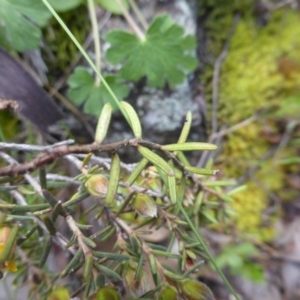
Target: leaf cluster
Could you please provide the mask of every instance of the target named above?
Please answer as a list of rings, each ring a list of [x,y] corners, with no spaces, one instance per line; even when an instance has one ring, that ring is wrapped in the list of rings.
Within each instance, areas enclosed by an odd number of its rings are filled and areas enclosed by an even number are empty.
[[[128,33],[124,31],[114,31],[110,32],[106,35],[106,39],[111,45],[107,52],[107,58],[111,63],[115,64],[123,62],[123,65],[120,71],[120,75],[129,80],[137,81],[146,75],[149,86],[158,87],[164,87],[166,80],[172,87],[184,81],[185,75],[184,70],[191,71],[195,69],[197,65],[196,58],[186,53],[186,51],[195,49],[196,45],[195,37],[191,36],[184,37],[184,29],[180,26],[172,22],[170,16],[166,15],[162,15],[155,18],[148,29],[144,39],[140,39],[136,35]]]

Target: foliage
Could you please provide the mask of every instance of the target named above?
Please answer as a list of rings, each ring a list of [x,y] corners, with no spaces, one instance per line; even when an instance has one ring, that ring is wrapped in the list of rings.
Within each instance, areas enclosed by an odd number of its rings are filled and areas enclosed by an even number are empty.
[[[96,3],[100,5],[106,10],[115,14],[122,14],[122,11],[119,6],[116,0],[96,0]],[[129,9],[129,5],[127,0],[121,0],[126,11],[127,10]]]
[[[190,36],[183,37],[184,31],[182,27],[173,23],[168,15],[163,15],[155,18],[152,22],[148,29],[145,37],[143,40],[132,34],[122,31],[114,31],[110,32],[106,35],[106,39],[111,45],[106,54],[107,58],[111,63],[115,64],[123,62],[123,65],[120,71],[120,75],[129,80],[137,81],[146,75],[149,86],[162,87],[165,85],[166,79],[172,87],[184,81],[185,75],[181,68],[191,71],[194,70],[197,64],[196,59],[190,55],[184,54],[188,50],[193,50],[196,45],[194,37]]]
[[[0,18],[2,21],[0,27],[0,44],[6,48],[22,52],[29,49],[34,49],[39,46],[41,35],[41,27],[45,26],[51,17],[50,13],[41,1],[30,0],[26,1],[20,0],[1,0],[0,3],[1,10],[0,11]],[[64,1],[50,0],[51,3],[57,11],[65,11],[76,7],[80,2],[80,0],[70,0]]]
[[[0,27],[0,44],[6,48],[12,48],[18,51],[23,51],[36,48],[39,44],[41,33],[39,26],[45,26],[51,15],[42,2],[33,0],[26,1],[18,0],[1,0],[0,3],[1,10],[0,11],[0,18],[2,21]]]
[[[54,192],[49,189],[50,183],[45,168],[39,170],[39,183],[33,184],[33,191],[28,189],[25,181],[19,181],[18,176],[2,181],[0,188],[8,200],[0,202],[1,211],[6,212],[0,216],[2,227],[2,250],[0,257],[3,272],[11,262],[17,265],[10,271],[17,271],[16,281],[30,280],[29,272],[34,269],[39,279],[31,283],[30,296],[35,297],[58,297],[62,299],[70,294],[72,298],[79,294],[85,299],[92,294],[101,300],[105,295],[119,300],[118,292],[112,287],[117,283],[123,283],[129,295],[135,298],[143,296],[154,299],[159,291],[161,299],[163,293],[176,292],[178,297],[182,293],[186,299],[213,299],[212,293],[205,285],[189,278],[202,263],[203,256],[209,255],[199,235],[194,236],[195,229],[190,220],[193,217],[195,224],[202,224],[206,211],[211,209],[211,205],[201,205],[202,199],[208,197],[223,211],[222,215],[227,214],[227,205],[216,203],[226,198],[226,194],[220,191],[222,184],[209,177],[204,179],[211,171],[190,166],[182,151],[216,149],[214,145],[202,143],[185,143],[191,124],[190,112],[178,143],[162,146],[141,140],[120,141],[118,144],[104,145],[97,144],[68,147],[68,154],[90,151],[114,151],[111,155],[110,170],[104,170],[98,164],[93,164],[92,153],[88,154],[80,164],[81,174],[68,181],[79,189],[63,203],[57,199],[58,191]],[[51,251],[51,245],[59,246],[71,253],[73,257],[59,274],[49,272],[44,266]],[[135,147],[143,157],[140,163],[133,167],[122,168],[117,152],[119,147]],[[50,279],[53,285],[61,286],[60,277],[73,276],[75,271],[80,289],[76,291],[70,287],[49,289],[45,283]],[[167,247],[146,241],[150,230],[158,235],[162,226],[170,232]],[[67,242],[59,237],[65,234],[58,225],[59,220],[65,222],[73,235]],[[110,252],[99,251],[111,236],[115,237]],[[132,109],[129,115],[130,121],[134,134],[139,126]],[[83,213],[80,207],[83,203],[88,201],[90,195],[94,201]],[[58,152],[62,155],[63,148],[47,152],[42,155],[57,157]],[[173,253],[172,249],[175,239],[180,243],[180,255]],[[178,262],[171,266],[163,263],[161,257],[171,258]],[[101,113],[100,117],[109,124],[110,118]],[[8,193],[13,190],[20,196],[15,199]],[[30,264],[29,268],[22,268],[24,258]],[[15,244],[19,246],[22,256],[15,253]],[[37,239],[42,240],[33,252],[31,244],[37,245]],[[155,153],[153,149],[160,149],[164,156]],[[146,265],[150,266],[150,274],[145,271]],[[191,190],[195,191],[197,197],[192,197]],[[213,181],[209,189],[204,186]],[[221,198],[216,197],[212,191],[216,192]],[[170,285],[171,289],[161,289]],[[17,199],[23,199],[20,205]],[[105,110],[107,114],[113,110]],[[19,172],[15,169],[15,176]]]
[[[263,282],[265,278],[264,277],[263,269],[261,265],[251,260],[251,256],[254,256],[258,254],[258,250],[253,244],[248,242],[246,242],[236,245],[231,245],[225,246],[222,250],[221,254],[216,258],[216,263],[220,266],[218,267],[223,267],[228,266],[230,270],[231,274],[236,275],[242,276],[253,281],[259,282]]]
[[[70,99],[74,101],[74,103],[79,104],[84,104],[84,110],[85,112],[93,115],[98,116],[102,108],[105,103],[109,103],[115,106],[112,98],[105,87],[101,83],[96,83],[90,73],[85,69],[81,67],[77,67],[74,73],[69,77],[68,82],[70,87],[68,92]],[[113,91],[117,98],[121,100],[127,96],[129,92],[129,87],[122,83],[122,79],[114,76],[106,76],[105,79]]]

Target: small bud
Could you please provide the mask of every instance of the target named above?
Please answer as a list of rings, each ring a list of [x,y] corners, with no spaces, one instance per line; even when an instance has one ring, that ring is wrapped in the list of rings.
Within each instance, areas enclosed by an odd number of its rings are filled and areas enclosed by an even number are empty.
[[[108,182],[107,178],[100,174],[95,174],[97,175],[93,175],[89,178],[87,180],[85,184],[86,187],[89,193],[94,196],[99,198],[103,198],[106,196],[107,192]]]
[[[118,293],[115,289],[115,288],[111,286],[107,286],[103,288],[102,288],[97,292],[93,298],[93,300],[119,300],[121,299],[119,294]]]
[[[127,262],[123,270],[123,277],[125,286],[127,291],[130,295],[130,296],[134,298],[138,298],[147,292],[148,292],[150,288],[149,284],[149,280],[147,277],[147,275],[143,269],[140,272],[139,278],[135,279],[135,277],[136,273],[138,264],[135,262],[131,260],[131,261]]]
[[[15,262],[12,260],[14,255],[16,244],[16,237],[18,229],[17,225],[16,225],[12,227],[5,225],[4,225],[0,227],[0,270],[4,270],[12,272],[16,272],[17,268]]]
[[[183,206],[185,207],[189,207],[193,205],[194,203],[195,197],[191,189],[190,188],[186,188],[185,190],[185,194],[183,202]]]
[[[156,193],[161,193],[162,191],[162,186],[161,182],[158,178],[152,177],[148,177],[145,182],[146,186],[153,191],[158,192]]]
[[[157,217],[157,207],[155,201],[149,196],[145,194],[138,194],[135,198],[132,204],[132,205],[139,215],[146,217]]]
[[[64,287],[57,287],[56,289],[55,287],[47,299],[50,300],[66,300],[70,299],[70,295],[68,289]]]
[[[213,300],[215,299],[210,289],[204,284],[198,281],[195,281],[190,279],[186,279],[180,283],[180,287],[183,294],[187,300]]]
[[[168,285],[168,286],[163,287],[160,291],[158,296],[158,300],[177,300],[178,298],[178,293],[175,288],[172,287]]]
[[[186,254],[186,260],[185,264],[187,269],[191,269],[194,265],[196,260],[196,256],[195,253],[190,250],[187,249],[185,250]]]

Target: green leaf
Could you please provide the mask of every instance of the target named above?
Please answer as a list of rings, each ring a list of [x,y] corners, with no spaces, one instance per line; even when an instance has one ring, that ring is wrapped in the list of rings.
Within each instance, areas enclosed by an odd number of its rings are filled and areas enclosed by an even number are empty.
[[[107,58],[111,63],[116,64],[123,61],[124,63],[119,73],[126,79],[136,81],[140,80],[143,76],[147,76],[148,84],[155,87],[164,87],[166,79],[172,87],[184,81],[185,73],[183,69],[190,71],[194,70],[197,65],[197,61],[195,57],[186,54],[184,51],[194,49],[196,45],[195,41],[195,37],[191,36],[183,37],[184,31],[182,27],[173,23],[168,15],[162,15],[155,18],[147,31],[144,41],[140,39],[137,36],[123,31],[112,31],[107,34],[106,39],[111,45],[107,52]]]
[[[41,29],[37,26],[45,26],[51,15],[50,13],[41,1],[31,0],[0,0],[0,44],[9,50],[11,48],[21,52],[29,49],[33,49],[38,47],[41,35]]]
[[[82,67],[78,67],[72,75],[70,76],[68,81],[69,85],[69,89],[68,94],[70,98],[74,103],[79,105],[84,103],[84,112],[87,113],[98,116],[100,113],[102,108],[105,103],[109,103],[115,108],[117,108],[111,96],[108,92],[106,88],[100,83],[99,85],[96,84],[92,76],[86,69]],[[105,79],[119,100],[120,100],[127,96],[129,91],[129,87],[123,84],[120,78],[113,76],[106,76]]]
[[[114,14],[122,14],[122,12],[116,0],[95,0],[95,2],[101,6],[106,10]],[[129,8],[129,5],[127,0],[121,0],[126,10],[130,9]]]
[[[64,12],[73,9],[81,4],[83,2],[80,0],[63,0],[65,1],[59,0],[48,0],[48,1],[54,9],[55,11],[60,12]]]

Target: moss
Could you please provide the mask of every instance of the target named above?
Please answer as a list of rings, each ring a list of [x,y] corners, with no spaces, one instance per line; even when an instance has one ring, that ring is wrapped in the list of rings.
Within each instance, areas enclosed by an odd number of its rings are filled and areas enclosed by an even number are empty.
[[[222,74],[227,75],[222,77],[220,89],[220,106],[224,108],[220,112],[220,119],[232,124],[240,121],[252,115],[254,111],[272,104],[277,104],[292,93],[300,92],[300,58],[298,54],[300,49],[300,27],[294,25],[299,22],[300,18],[299,13],[292,11],[280,11],[273,15],[267,26],[261,29],[257,27],[253,21],[240,20],[230,44],[229,53],[222,67]],[[225,107],[229,100],[231,105],[239,105],[234,111]]]
[[[56,76],[58,73],[65,72],[65,70],[69,65],[75,58],[78,52],[77,48],[73,42],[68,36],[66,32],[62,29],[61,25],[53,18],[50,22],[48,26],[43,30],[43,35],[47,44],[48,49],[45,57],[45,61],[48,66],[51,66],[50,72]],[[81,44],[83,44],[91,29],[91,26],[84,6],[76,7],[78,8],[59,14],[62,19],[79,42]],[[49,57],[49,52],[51,52],[51,57]]]
[[[290,10],[282,10],[274,12],[267,25],[261,28],[256,25],[254,18],[245,17],[240,20],[232,37],[228,54],[222,66],[220,81],[219,104],[218,114],[219,124],[226,124],[230,127],[248,118],[261,109],[273,106],[284,107],[286,102],[290,104],[290,98],[299,97],[300,93],[300,27],[296,25],[300,22],[300,13]],[[258,167],[258,171],[254,173],[253,177],[247,182],[248,188],[242,192],[234,196],[235,201],[231,206],[237,211],[235,222],[237,228],[245,232],[257,235],[260,239],[269,240],[273,237],[272,223],[274,217],[270,218],[268,224],[261,218],[268,205],[270,192],[277,195],[283,196],[286,201],[292,193],[284,193],[287,172],[292,169],[279,164],[280,159],[291,156],[297,156],[293,147],[288,147],[277,153],[275,157],[263,162],[262,158],[269,150],[272,145],[268,140],[268,134],[281,137],[286,123],[267,117],[238,130],[228,136],[222,154],[218,159],[217,164],[226,176],[237,178],[244,175],[247,170],[252,167]],[[206,89],[211,94],[209,84]],[[205,76],[209,78],[208,71]],[[222,34],[219,40],[223,40]]]

